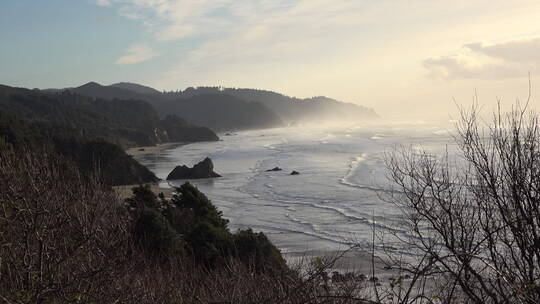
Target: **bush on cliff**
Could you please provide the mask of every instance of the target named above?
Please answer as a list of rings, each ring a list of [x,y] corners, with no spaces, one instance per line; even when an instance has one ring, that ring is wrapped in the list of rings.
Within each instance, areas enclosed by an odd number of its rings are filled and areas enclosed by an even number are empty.
[[[134,196],[126,201],[132,206],[138,205],[143,210],[149,210],[137,222],[142,218],[146,226],[140,226],[142,230],[136,234],[141,237],[145,232],[143,228],[148,229],[147,235],[155,235],[156,240],[152,242],[144,241],[144,247],[153,252],[168,252],[173,245],[170,240],[173,236],[168,227],[174,230],[178,236],[183,236],[185,251],[196,261],[202,265],[213,268],[225,264],[235,259],[259,271],[286,269],[285,262],[280,252],[268,239],[262,232],[256,233],[251,230],[241,230],[233,234],[228,228],[228,220],[223,218],[223,214],[216,207],[206,196],[190,183],[186,183],[178,188],[170,201],[159,198],[151,191],[149,187],[141,186],[133,188]]]

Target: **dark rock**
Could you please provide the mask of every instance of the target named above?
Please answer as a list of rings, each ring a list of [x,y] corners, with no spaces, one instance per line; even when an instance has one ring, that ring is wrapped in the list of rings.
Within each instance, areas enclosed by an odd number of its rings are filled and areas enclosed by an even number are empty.
[[[278,167],[274,167],[273,169],[266,170],[266,172],[278,171],[282,171],[282,169]]]
[[[194,179],[209,178],[222,177],[213,171],[214,167],[211,159],[207,157],[202,161],[190,168],[184,165],[175,167],[172,171],[167,177],[167,180],[186,179]]]
[[[300,175],[300,173],[296,171],[293,171],[289,174],[292,175]]]

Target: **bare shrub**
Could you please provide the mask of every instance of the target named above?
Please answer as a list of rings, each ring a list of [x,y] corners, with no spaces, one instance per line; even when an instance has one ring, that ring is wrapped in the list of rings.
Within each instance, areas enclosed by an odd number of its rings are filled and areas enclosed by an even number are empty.
[[[489,124],[482,123],[478,114],[478,108],[474,107],[469,111],[462,111],[455,138],[460,156],[452,161],[448,151],[443,157],[406,149],[402,149],[389,154],[387,158],[390,178],[396,185],[387,198],[402,209],[412,238],[405,240],[406,249],[419,253],[420,262],[399,265],[416,275],[432,276],[432,288],[422,294],[428,299],[451,303],[540,303],[540,131],[537,114],[516,106],[511,112],[504,114],[499,110]]]
[[[115,195],[97,180],[91,177],[82,178],[73,166],[52,154],[45,152],[12,152],[0,149],[0,295],[7,303],[31,303],[83,301],[95,301],[108,294],[110,284],[125,263],[130,243],[129,219],[125,207],[120,204]]]
[[[266,303],[365,303],[358,298],[360,291],[354,281],[332,282],[327,275],[331,270],[335,259],[324,259],[309,260],[293,268],[277,267],[275,271],[258,271],[257,266],[231,257],[224,266],[213,268],[198,264],[193,256],[177,254],[150,255],[133,244],[135,219],[111,189],[92,176],[82,177],[70,163],[48,152],[29,152],[0,150],[0,302],[7,303]]]
[[[226,267],[209,269],[196,264],[188,260],[172,257],[166,262],[156,263],[142,255],[134,256],[129,269],[115,280],[116,289],[123,290],[122,303],[136,303],[140,304],[161,303],[219,303],[224,304],[287,303],[291,304],[310,303],[372,303],[361,299],[359,285],[352,281],[334,284],[323,274],[329,272],[332,264],[332,260],[322,263],[313,263],[307,260],[287,271],[279,271],[263,273],[256,271],[256,267],[250,267],[239,261],[232,260]]]

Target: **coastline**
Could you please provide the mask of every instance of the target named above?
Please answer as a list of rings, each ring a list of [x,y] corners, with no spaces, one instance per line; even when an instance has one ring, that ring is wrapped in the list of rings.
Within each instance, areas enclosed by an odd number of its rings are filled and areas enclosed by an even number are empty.
[[[382,257],[376,255],[372,266],[372,253],[364,250],[355,249],[347,252],[341,256],[344,251],[334,250],[310,250],[303,252],[284,252],[283,256],[290,266],[300,263],[309,263],[318,258],[328,261],[333,260],[338,256],[340,256],[335,262],[330,270],[343,274],[353,272],[359,274],[363,274],[368,278],[373,277],[373,265],[375,269],[375,275],[383,285],[391,280],[388,279],[399,276],[400,270],[395,268],[389,268]],[[177,143],[168,143],[147,147],[134,147],[125,151],[137,159],[142,159],[149,155],[158,154],[170,149],[189,144],[187,143],[175,142]],[[155,183],[150,183],[151,190],[156,194],[163,192],[166,198],[171,198],[175,189],[169,187],[166,181],[162,181]],[[126,185],[115,187],[115,190],[121,198],[126,198],[131,196],[131,188],[139,185]],[[275,242],[273,242],[279,249],[284,250]]]
[[[189,142],[170,142],[168,143],[164,143],[153,146],[138,146],[129,148],[125,150],[126,154],[136,159],[148,155],[159,154],[166,150],[172,149],[177,147],[189,144]],[[144,183],[144,185],[149,185],[151,190],[157,195],[162,192],[168,200],[172,197],[174,190],[165,180],[161,180],[153,183]],[[132,193],[132,188],[139,186],[139,184],[129,184],[125,185],[113,186],[113,189],[117,194],[120,199],[125,199],[131,197]]]
[[[126,153],[131,156],[136,157],[145,155],[150,154],[158,154],[166,150],[185,145],[190,144],[187,142],[168,142],[170,143],[166,143],[158,144],[154,146],[142,146],[132,147],[125,150]]]
[[[399,269],[388,267],[388,263],[378,256],[372,256],[371,252],[357,249],[352,249],[343,251],[323,250],[308,251],[302,253],[298,252],[292,253],[283,253],[283,257],[292,265],[300,263],[310,262],[317,258],[321,259],[326,263],[331,262],[332,266],[330,269],[338,272],[342,274],[353,272],[357,274],[363,274],[368,278],[372,277],[374,272],[376,277],[380,280],[381,284],[389,279],[399,274]]]
[[[152,192],[154,192],[157,196],[159,193],[163,193],[167,199],[171,198],[174,192],[174,188],[171,187],[166,184],[166,181],[160,181],[162,182],[150,183],[146,183],[143,185],[149,185]],[[129,185],[113,186],[113,189],[121,200],[131,197],[132,193],[132,188],[140,186],[138,184],[133,184]]]

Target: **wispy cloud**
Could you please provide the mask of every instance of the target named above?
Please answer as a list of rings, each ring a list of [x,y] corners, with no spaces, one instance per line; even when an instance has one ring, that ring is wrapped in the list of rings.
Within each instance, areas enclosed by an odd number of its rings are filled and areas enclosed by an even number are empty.
[[[153,58],[158,55],[154,50],[149,47],[145,45],[134,45],[127,49],[127,54],[119,58],[116,62],[116,64],[123,65],[135,64],[143,62]]]
[[[183,45],[177,65],[163,75],[173,75],[192,69],[202,73],[204,69],[210,67],[223,69],[241,65],[248,69],[250,65],[259,65],[287,63],[299,63],[299,58],[307,65],[311,65],[338,54],[350,51],[351,46],[362,43],[366,37],[362,35],[365,24],[361,22],[378,22],[370,12],[375,7],[368,2],[353,0],[334,1],[330,0],[106,0],[118,9],[120,15],[133,19],[141,19],[149,24],[147,28],[157,47],[167,47],[167,43],[187,40],[187,44]]]

